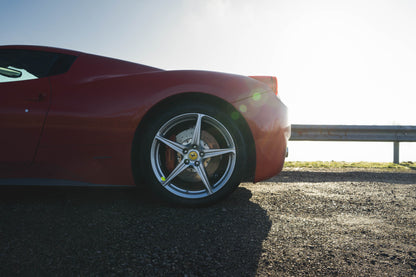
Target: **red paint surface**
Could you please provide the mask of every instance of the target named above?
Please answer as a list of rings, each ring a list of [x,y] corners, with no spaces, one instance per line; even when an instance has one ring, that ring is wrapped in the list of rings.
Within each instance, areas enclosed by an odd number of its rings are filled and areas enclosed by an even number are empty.
[[[251,97],[234,104],[236,108],[241,110],[241,106],[245,105],[246,112],[242,113],[250,127],[255,142],[256,154],[256,168],[254,182],[261,181],[276,175],[282,170],[286,153],[287,141],[290,135],[290,127],[287,116],[287,109],[283,103],[273,93],[264,93],[257,97]]]
[[[34,80],[5,83],[0,83],[0,163],[11,165],[28,165],[33,161],[40,138],[43,126],[49,106],[50,100],[50,87],[48,78]]]
[[[133,184],[131,161],[131,151],[134,134],[143,116],[155,105],[168,97],[184,93],[195,92],[213,95],[230,103],[238,110],[248,123],[254,138],[256,151],[256,161],[255,182],[278,174],[283,165],[289,128],[286,109],[267,84],[244,76],[213,72],[197,71],[166,71],[142,65],[71,51],[51,48],[23,47],[26,49],[43,50],[70,54],[79,56],[67,73],[37,80],[38,84],[31,81],[0,83],[0,126],[3,137],[0,173],[0,177],[32,177],[62,179],[104,184]],[[30,121],[24,111],[27,104],[25,98],[36,97],[39,90],[49,92],[43,101],[31,102]],[[25,162],[29,167],[21,167]],[[8,148],[3,145],[14,145]]]

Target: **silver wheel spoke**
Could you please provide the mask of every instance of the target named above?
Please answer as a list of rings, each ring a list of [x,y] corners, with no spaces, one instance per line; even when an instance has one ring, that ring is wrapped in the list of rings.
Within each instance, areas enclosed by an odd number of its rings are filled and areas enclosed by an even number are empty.
[[[174,178],[187,168],[189,167],[189,163],[188,165],[184,163],[184,160],[182,160],[170,174],[167,178],[163,183],[163,186],[165,186],[169,184]]]
[[[194,131],[192,139],[191,144],[195,145],[199,145],[200,144],[201,126],[202,119],[203,115],[202,114],[198,114],[198,116]]]
[[[210,149],[204,150],[204,159],[210,158],[227,154],[231,153],[235,154],[235,148],[228,148],[226,149]]]
[[[163,137],[158,134],[155,137],[155,138],[169,147],[179,153],[182,154],[184,149],[185,149],[185,146],[176,142],[170,140]]]
[[[206,175],[205,169],[202,162],[200,165],[194,167],[201,179],[206,188],[209,195],[211,195],[213,193],[212,188],[210,184],[207,176]]]

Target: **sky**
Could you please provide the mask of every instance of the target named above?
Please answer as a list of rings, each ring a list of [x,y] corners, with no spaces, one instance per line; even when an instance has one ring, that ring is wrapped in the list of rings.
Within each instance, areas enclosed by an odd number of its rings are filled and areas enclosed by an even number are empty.
[[[0,45],[19,44],[44,45],[71,49],[123,59],[169,70],[178,69],[194,69],[227,72],[245,75],[268,75],[277,76],[279,83],[279,94],[290,110],[290,121],[294,124],[341,124],[416,125],[415,107],[416,91],[416,0],[350,0],[346,1],[328,0],[201,0],[99,1],[85,0],[63,1],[11,1],[3,0],[0,15],[1,30]],[[342,160],[393,161],[393,143],[352,143],[290,142],[291,155],[288,160]],[[416,161],[416,143],[401,143],[400,159]]]

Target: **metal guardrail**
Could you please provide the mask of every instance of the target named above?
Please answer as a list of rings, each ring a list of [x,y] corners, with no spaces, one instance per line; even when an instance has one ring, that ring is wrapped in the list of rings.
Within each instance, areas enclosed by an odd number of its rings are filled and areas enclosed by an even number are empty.
[[[399,142],[416,142],[416,126],[398,126],[362,125],[303,125],[293,124],[291,126],[292,134],[290,140],[295,141],[361,141],[366,142],[370,141],[385,142],[394,142],[394,157],[393,159],[394,163],[399,163]]]

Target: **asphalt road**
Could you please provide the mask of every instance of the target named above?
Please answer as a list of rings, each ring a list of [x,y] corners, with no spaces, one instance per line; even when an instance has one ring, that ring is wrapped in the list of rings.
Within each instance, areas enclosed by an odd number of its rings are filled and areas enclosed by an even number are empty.
[[[416,171],[392,172],[353,170],[328,170],[314,171],[298,169],[291,169],[267,181],[256,184],[242,184],[232,196],[215,206],[198,209],[172,207],[160,202],[147,192],[123,188],[26,187],[0,187],[0,276],[257,276],[298,276],[303,275],[348,276],[416,276]]]

